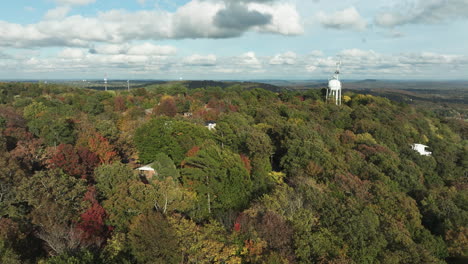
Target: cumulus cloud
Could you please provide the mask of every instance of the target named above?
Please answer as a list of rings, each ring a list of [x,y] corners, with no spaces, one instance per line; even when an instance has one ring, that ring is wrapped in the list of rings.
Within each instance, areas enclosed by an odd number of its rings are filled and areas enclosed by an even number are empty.
[[[250,10],[256,10],[261,13],[266,14],[270,14],[272,17],[270,23],[260,26],[254,27],[257,31],[267,33],[279,34],[288,36],[289,35],[300,35],[304,33],[304,29],[301,21],[301,17],[297,11],[297,7],[289,3],[281,3],[281,2],[268,5],[257,3],[253,3],[248,5]]]
[[[257,69],[262,68],[262,64],[258,58],[257,58],[255,53],[253,52],[247,52],[233,59],[234,65],[237,65],[241,67],[255,68]]]
[[[106,44],[108,45],[100,45],[96,47],[91,47],[93,48],[89,49],[89,53],[94,54],[102,54],[111,55],[120,54],[124,54],[127,52],[128,48],[128,46],[126,45],[110,44]]]
[[[319,12],[317,15],[318,19],[323,26],[327,28],[340,29],[338,30],[348,29],[360,31],[365,30],[367,26],[367,22],[363,19],[355,7],[351,7],[346,9],[329,14],[323,12]]]
[[[218,27],[236,31],[240,33],[254,26],[262,26],[270,23],[273,15],[269,14],[261,13],[255,10],[249,10],[247,6],[236,3],[228,4],[225,9],[218,11],[214,18],[214,24]]]
[[[293,52],[290,51],[285,53],[275,55],[274,57],[270,59],[269,64],[274,65],[292,65],[296,63],[297,58],[297,54]]]
[[[393,7],[391,11],[386,11],[382,12],[375,17],[375,21],[377,25],[385,27],[393,27],[408,24],[433,24],[460,18],[468,18],[468,0],[411,0],[410,1],[406,1]]]
[[[310,52],[305,54],[295,54],[294,64],[287,60],[294,57],[293,52],[285,52],[269,56],[257,56],[254,51],[232,56],[217,56],[213,54],[204,55],[196,54],[181,58],[175,54],[166,56],[130,54],[128,46],[124,49],[116,47],[107,47],[107,53],[91,53],[85,48],[66,48],[56,54],[56,56],[35,54],[31,53],[14,56],[8,54],[0,55],[8,58],[0,61],[0,66],[13,71],[19,69],[24,72],[37,74],[51,72],[65,76],[69,75],[78,78],[103,75],[107,72],[127,78],[130,74],[145,78],[178,78],[182,75],[186,78],[215,78],[219,76],[223,78],[281,78],[286,79],[305,78],[326,78],[331,76],[335,69],[337,60],[341,59],[343,63],[342,68],[343,79],[357,78],[435,78],[442,72],[441,78],[453,77],[462,77],[468,69],[468,57],[464,55],[423,52],[414,53],[384,54],[373,50],[349,49],[340,52],[332,57],[319,51]],[[5,70],[0,75],[6,76]],[[105,48],[97,46],[97,50]]]
[[[468,63],[468,58],[464,56],[455,55],[441,54],[430,52],[423,52],[419,53],[414,53],[406,54],[406,56],[400,58],[399,61],[402,63],[416,65],[425,65],[446,64],[452,64],[454,65],[459,64],[463,64]]]
[[[184,64],[185,64],[193,66],[212,66],[216,65],[217,61],[217,57],[216,56],[211,54],[206,56],[197,54],[193,54],[193,55],[187,57],[183,60]]]
[[[165,67],[175,62],[175,48],[168,46],[159,46],[149,43],[134,45],[100,45],[89,50],[82,48],[66,48],[59,52],[56,57],[39,58],[35,57],[31,60],[24,58],[23,60],[25,71],[31,72],[43,72],[52,69],[59,69],[59,71],[72,72],[77,73],[85,71],[90,72],[89,74],[94,74],[94,72],[109,71],[109,72],[132,71],[144,72],[147,73]],[[169,62],[171,57],[174,62]]]
[[[379,53],[372,50],[366,50],[353,49],[349,50],[346,50],[340,53],[343,61],[343,66],[345,63],[349,64],[349,69],[355,74],[367,74],[372,73],[377,74],[381,73],[390,74],[396,74],[405,75],[427,73],[431,72],[438,68],[440,68],[434,72],[438,72],[442,68],[452,69],[453,67],[468,66],[468,61],[466,56],[423,52],[417,53],[405,53],[388,55]]]
[[[451,74],[460,75],[463,69],[468,69],[468,57],[463,55],[456,55],[432,53],[423,52],[417,53],[383,54],[373,50],[347,49],[338,53],[336,57],[310,57],[306,59],[304,67],[305,71],[317,73],[320,72],[326,75],[331,75],[335,69],[337,60],[342,60],[342,73],[345,78],[349,78],[351,76],[379,78],[386,77],[413,78],[419,77],[432,78],[438,76],[437,73],[444,69],[445,74]]]
[[[213,73],[236,74],[243,74],[248,75],[260,73],[265,71],[263,67],[262,59],[258,58],[256,54],[250,51],[236,56],[226,57],[217,58],[216,66],[211,69]],[[207,72],[203,72],[200,74],[207,74]]]
[[[239,5],[220,2],[193,0],[178,8],[175,12],[157,10],[132,12],[120,10],[113,10],[98,13],[96,17],[87,17],[79,15],[63,17],[69,9],[62,7],[49,11],[46,15],[47,19],[35,24],[24,25],[0,21],[0,46],[21,47],[71,46],[80,47],[86,47],[95,42],[116,43],[124,43],[133,40],[152,40],[198,38],[230,38],[239,36],[248,31],[266,32],[274,34],[290,35],[301,34],[303,31],[299,16],[294,5],[283,3],[260,3],[256,1]],[[67,1],[71,3],[86,3],[83,1]]]

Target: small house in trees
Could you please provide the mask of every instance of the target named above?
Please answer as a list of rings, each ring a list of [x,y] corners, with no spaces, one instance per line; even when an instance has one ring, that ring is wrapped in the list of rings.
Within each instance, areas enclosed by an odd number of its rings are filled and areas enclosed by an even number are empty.
[[[207,130],[213,131],[211,130],[215,130],[216,126],[216,123],[212,121],[210,121],[206,123],[205,126],[207,128],[209,129]]]
[[[421,144],[413,144],[412,147],[412,149],[416,151],[421,155],[425,156],[429,156],[433,153],[428,151],[425,149],[429,147],[428,146]]]
[[[153,114],[154,111],[153,108],[148,108],[150,109],[145,109],[145,113],[146,115],[150,115]]]
[[[154,168],[153,169],[150,163],[149,165],[147,165],[140,167],[136,169],[141,177],[146,177],[144,178],[150,179],[157,174],[157,173]]]

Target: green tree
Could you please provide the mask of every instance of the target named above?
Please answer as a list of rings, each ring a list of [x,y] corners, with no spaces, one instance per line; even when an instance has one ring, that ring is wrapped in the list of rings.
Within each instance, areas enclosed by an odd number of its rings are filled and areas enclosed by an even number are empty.
[[[50,113],[48,113],[39,118],[34,119],[28,122],[28,127],[32,133],[39,137],[43,138],[46,144],[50,146],[57,146],[60,144],[73,144],[76,138],[76,134],[74,130],[74,124],[73,120],[64,118]]]
[[[168,177],[172,177],[174,180],[178,180],[180,176],[178,171],[172,159],[167,155],[163,153],[159,153],[155,155],[155,160],[151,165],[153,169],[157,172],[157,178],[162,179],[164,179]]]
[[[180,212],[186,211],[193,206],[192,204],[196,194],[182,187],[179,180],[180,177],[179,172],[176,168],[171,158],[164,154],[160,153],[156,155],[156,161],[152,163],[152,167],[156,170],[156,175],[149,181],[156,188],[156,195],[155,199],[156,209],[164,214],[176,210]]]
[[[238,255],[238,246],[232,243],[232,240],[228,233],[220,223],[213,221],[202,226],[197,224],[193,221],[180,216],[181,215],[174,215],[174,216],[167,218],[177,239],[179,249],[184,259],[188,264],[203,263],[216,263],[237,264],[241,264],[241,259]]]
[[[127,181],[138,180],[136,174],[126,165],[119,162],[109,164],[104,164],[95,169],[94,174],[97,189],[102,200],[103,199],[107,199],[116,193],[119,185],[127,183]]]
[[[176,164],[179,164],[184,159],[185,155],[192,147],[201,145],[205,141],[213,137],[205,127],[182,121],[177,121],[167,118],[157,118],[150,121],[137,129],[134,138],[135,145],[139,153],[139,158],[142,163],[149,163],[155,161],[157,153],[164,153],[173,159]]]
[[[103,202],[103,206],[109,215],[109,224],[114,227],[118,231],[123,232],[127,232],[132,219],[137,216],[157,209],[157,195],[156,188],[150,184],[145,184],[138,180],[131,180],[117,186],[115,193]]]
[[[83,106],[83,111],[89,114],[93,115],[97,115],[103,112],[104,112],[104,106],[96,96],[91,96],[87,98],[85,103]]]
[[[17,191],[16,189],[18,182],[21,182],[26,175],[24,171],[20,167],[15,160],[12,159],[10,155],[6,150],[4,144],[0,143],[0,219],[5,216],[16,217],[19,213],[20,215],[19,208],[16,206],[18,202],[16,198]]]
[[[222,149],[216,145],[210,144],[201,150],[194,156],[186,159],[182,175],[185,187],[192,188],[197,193],[198,201],[197,210],[194,216],[204,218],[213,213],[219,214],[231,209],[236,210],[242,209],[248,204],[252,188],[252,184],[248,172],[243,165],[239,156],[226,149]]]
[[[51,257],[44,261],[40,261],[39,264],[97,264],[101,263],[90,251],[84,250],[86,251],[81,251],[74,253],[66,253],[56,256]]]
[[[130,227],[129,235],[129,244],[133,254],[139,263],[153,263],[157,264],[162,263],[180,263],[181,259],[180,249],[178,247],[178,243],[177,238],[166,219],[160,214],[155,212],[147,212],[149,213],[140,215],[134,218]]]

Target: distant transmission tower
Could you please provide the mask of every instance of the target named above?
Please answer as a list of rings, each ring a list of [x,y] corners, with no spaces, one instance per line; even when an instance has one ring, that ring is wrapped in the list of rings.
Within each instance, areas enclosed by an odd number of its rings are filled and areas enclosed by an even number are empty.
[[[108,82],[107,75],[106,73],[104,79],[105,91],[109,90],[107,89],[108,85]]]
[[[130,80],[127,80],[127,86],[129,92],[130,90]]]
[[[339,79],[341,61],[336,64],[337,66],[335,73],[331,79],[329,79],[328,88],[326,94],[326,100],[334,100],[336,105],[341,105],[342,89],[342,85]]]

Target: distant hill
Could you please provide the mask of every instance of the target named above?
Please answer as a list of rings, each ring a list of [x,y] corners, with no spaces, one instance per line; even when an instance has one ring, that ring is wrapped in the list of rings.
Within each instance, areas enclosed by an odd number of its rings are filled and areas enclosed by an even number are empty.
[[[192,89],[212,87],[219,87],[224,89],[225,88],[238,84],[243,85],[241,86],[247,90],[251,89],[260,88],[275,92],[279,92],[285,89],[278,86],[266,83],[254,82],[246,82],[224,81],[216,81],[206,80],[200,81],[196,80],[198,81],[185,81],[187,88]]]

